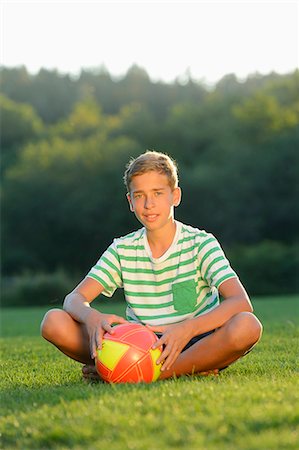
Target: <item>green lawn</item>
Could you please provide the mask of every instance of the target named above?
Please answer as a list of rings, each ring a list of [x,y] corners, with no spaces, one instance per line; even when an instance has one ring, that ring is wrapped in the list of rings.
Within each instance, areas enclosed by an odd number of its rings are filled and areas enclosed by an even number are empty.
[[[253,301],[256,313],[264,324],[264,335],[261,342],[252,353],[225,371],[218,377],[188,377],[145,385],[123,385],[85,384],[81,379],[80,365],[68,359],[39,337],[39,324],[46,308],[6,309],[2,310],[1,343],[2,362],[0,431],[2,441],[0,449],[75,449],[94,450],[98,449],[121,450],[127,449],[150,450],[163,449],[210,450],[258,449],[265,450],[299,449],[299,296],[258,299]],[[112,301],[101,308],[123,313],[123,305],[114,306]]]

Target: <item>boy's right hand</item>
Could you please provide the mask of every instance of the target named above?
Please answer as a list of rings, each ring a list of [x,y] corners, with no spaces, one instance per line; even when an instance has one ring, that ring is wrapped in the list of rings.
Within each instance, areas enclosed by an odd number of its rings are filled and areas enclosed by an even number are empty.
[[[92,358],[93,360],[96,356],[96,350],[102,348],[102,341],[103,337],[106,332],[113,334],[114,332],[112,324],[117,324],[128,323],[123,317],[113,314],[105,314],[91,308],[85,320],[87,331],[89,338],[91,359]]]

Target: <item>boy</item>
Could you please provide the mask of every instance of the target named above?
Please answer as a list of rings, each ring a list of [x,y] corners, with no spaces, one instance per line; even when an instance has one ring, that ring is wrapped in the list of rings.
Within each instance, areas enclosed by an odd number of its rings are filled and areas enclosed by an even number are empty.
[[[127,303],[127,321],[132,322],[141,322],[158,334],[159,338],[154,347],[163,346],[163,351],[157,363],[163,362],[160,379],[195,373],[217,373],[247,353],[259,341],[263,328],[252,312],[252,306],[245,290],[226,258],[217,240],[210,234],[174,220],[174,208],[180,204],[181,196],[175,162],[168,156],[162,153],[147,151],[128,164],[124,177],[130,209],[144,228],[114,241],[85,278],[64,300],[63,310],[54,309],[47,313],[41,325],[42,336],[52,343],[66,355],[84,364],[83,373],[84,378],[97,378],[94,362],[97,348],[101,348],[102,338],[105,332],[113,333],[112,324],[127,322],[124,318],[111,314],[103,314],[90,307],[90,303],[100,294],[111,296],[117,287],[123,287]],[[224,300],[219,303],[219,293]]]

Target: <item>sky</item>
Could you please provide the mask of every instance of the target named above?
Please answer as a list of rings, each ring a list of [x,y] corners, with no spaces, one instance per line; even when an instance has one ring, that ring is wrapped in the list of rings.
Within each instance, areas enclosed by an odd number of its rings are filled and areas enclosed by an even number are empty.
[[[1,0],[1,31],[0,64],[7,67],[26,66],[30,73],[36,73],[40,68],[55,69],[62,73],[79,74],[81,69],[97,69],[103,64],[113,77],[123,76],[134,63],[145,69],[152,80],[170,82],[178,78],[183,80],[188,72],[194,79],[213,84],[227,74],[235,73],[241,80],[254,73],[266,74],[274,71],[281,74],[290,72],[299,67],[299,1],[244,0],[232,1],[221,0],[200,1],[157,1],[103,1],[99,0],[89,1],[54,0],[50,1]]]

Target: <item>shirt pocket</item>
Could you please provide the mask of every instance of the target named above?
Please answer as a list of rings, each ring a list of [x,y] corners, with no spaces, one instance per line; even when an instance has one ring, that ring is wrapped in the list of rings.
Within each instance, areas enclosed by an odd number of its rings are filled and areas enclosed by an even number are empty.
[[[197,303],[196,283],[194,279],[188,280],[172,284],[173,305],[176,311],[183,314],[193,312]]]

